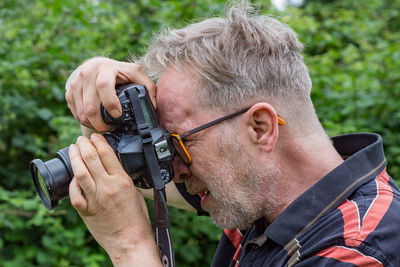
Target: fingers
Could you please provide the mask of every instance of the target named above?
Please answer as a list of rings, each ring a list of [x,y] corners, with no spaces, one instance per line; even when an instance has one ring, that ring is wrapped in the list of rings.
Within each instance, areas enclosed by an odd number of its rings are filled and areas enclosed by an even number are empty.
[[[123,168],[120,163],[115,153],[111,147],[103,136],[99,134],[92,134],[90,139],[92,143],[96,149],[100,159],[104,167],[108,174],[112,175],[121,174],[124,172]]]
[[[71,111],[74,116],[81,124],[101,132],[110,130],[111,126],[105,124],[102,118],[100,108],[100,103],[102,103],[112,116],[116,118],[122,114],[122,109],[115,91],[115,87],[116,83],[133,83],[146,85],[154,107],[157,108],[155,96],[156,94],[156,87],[152,80],[134,63],[122,62],[106,58],[98,57],[89,60],[85,62],[73,72],[67,82],[66,86],[67,90],[65,98]]]
[[[88,119],[85,110],[85,106],[83,92],[85,92],[85,85],[90,84],[90,81],[96,77],[94,73],[89,70],[83,65],[74,71],[68,79],[66,86],[66,94],[65,98],[72,113],[76,119],[79,123],[88,127],[93,128]]]
[[[69,156],[74,175],[76,179],[76,181],[85,194],[85,195],[89,197],[95,193],[96,187],[95,183],[88,170],[81,156],[81,153],[78,146],[73,144],[72,144],[69,149]]]
[[[147,75],[137,64],[125,62],[120,62],[118,69],[119,76],[117,76],[126,80],[127,79],[131,82],[138,84],[140,84],[145,85],[148,90],[150,98],[155,109],[157,109],[156,97],[156,86],[152,80]]]
[[[115,173],[120,174],[124,173],[122,168],[114,152],[105,139],[105,138],[98,134],[94,134],[91,140],[82,136],[78,138],[76,145],[72,144],[69,149],[69,156],[74,176],[70,184],[69,190],[72,205],[81,213],[88,214],[95,211],[98,203],[99,195],[106,196],[105,189],[112,192],[112,185],[117,181],[108,173]],[[119,175],[116,177],[123,177],[123,175]],[[107,166],[107,170],[104,166]]]
[[[105,102],[105,107],[110,106],[115,106],[117,110],[121,110],[118,98],[115,92],[116,68],[114,61],[106,58],[94,58],[85,62],[72,73],[66,84],[66,100],[72,113],[79,123],[88,127],[93,128],[101,132],[107,131],[111,129],[110,125],[105,124],[102,118],[100,108],[100,103]],[[100,78],[100,88],[97,88],[98,82],[97,83],[98,77],[103,77],[109,81],[106,83],[101,82],[102,78]],[[101,91],[101,95],[100,97],[99,91]]]
[[[79,122],[77,114],[75,101],[72,93],[70,89],[69,91],[67,91],[65,95],[65,99],[67,103],[68,107],[70,110],[75,119],[77,119]]]
[[[113,117],[116,118],[120,117],[122,113],[122,109],[118,98],[115,92],[116,78],[118,75],[118,70],[116,67],[112,68],[106,65],[99,66],[99,74],[95,83],[96,89],[102,104]]]
[[[72,113],[75,118],[79,123],[84,124],[84,122],[80,119],[83,114],[82,87],[81,83],[77,80],[73,80],[75,81],[70,81],[68,85],[68,89],[66,93],[65,98],[70,109]]]
[[[88,206],[88,204],[83,192],[81,188],[76,179],[77,178],[73,178],[69,186],[69,194],[71,203],[79,212],[83,212],[87,210]]]
[[[91,134],[90,140],[87,138],[82,136],[78,138],[76,145],[71,145],[69,154],[74,174],[79,184],[85,193],[91,194],[95,190],[96,184],[101,183],[105,178],[115,174],[124,174],[124,171],[114,151],[103,136],[99,134]]]
[[[94,85],[94,83],[86,82],[83,92],[83,100],[84,110],[88,123],[87,125],[91,125],[95,129],[100,132],[105,132],[111,130],[111,125],[106,124],[103,120],[101,114],[99,117],[100,109],[101,101]],[[115,90],[114,93],[115,96]]]
[[[90,175],[93,179],[96,184],[102,182],[101,180],[108,176],[108,172],[103,165],[102,161],[101,161],[99,153],[96,148],[93,144],[88,138],[84,137],[79,137],[76,144],[79,149],[83,163],[85,164]],[[107,144],[104,145],[107,149],[110,146]],[[100,149],[105,149],[104,147]]]

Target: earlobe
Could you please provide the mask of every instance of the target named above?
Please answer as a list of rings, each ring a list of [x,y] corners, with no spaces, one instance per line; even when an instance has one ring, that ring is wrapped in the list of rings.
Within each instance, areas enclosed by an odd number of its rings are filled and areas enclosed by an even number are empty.
[[[273,106],[267,103],[257,103],[251,107],[247,114],[248,129],[251,142],[263,151],[269,153],[273,151],[279,135],[278,128],[278,117],[276,111]]]

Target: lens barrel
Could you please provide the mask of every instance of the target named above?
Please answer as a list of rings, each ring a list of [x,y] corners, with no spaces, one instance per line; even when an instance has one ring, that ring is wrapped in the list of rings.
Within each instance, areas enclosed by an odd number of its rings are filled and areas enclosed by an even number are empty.
[[[35,159],[30,162],[30,167],[33,181],[37,192],[44,206],[49,210],[53,209],[58,206],[58,201],[63,198],[68,196],[69,183],[72,179],[73,175],[72,169],[68,155],[69,147],[65,147],[57,152],[57,157],[45,162],[39,159]]]

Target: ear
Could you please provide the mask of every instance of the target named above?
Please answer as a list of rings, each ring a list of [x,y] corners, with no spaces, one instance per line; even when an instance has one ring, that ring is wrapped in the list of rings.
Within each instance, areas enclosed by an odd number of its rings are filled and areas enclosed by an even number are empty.
[[[274,107],[267,103],[262,102],[256,104],[252,106],[246,114],[246,123],[248,134],[252,143],[256,145],[263,151],[269,153],[273,151],[275,147],[279,135],[278,126],[278,116],[276,111]]]

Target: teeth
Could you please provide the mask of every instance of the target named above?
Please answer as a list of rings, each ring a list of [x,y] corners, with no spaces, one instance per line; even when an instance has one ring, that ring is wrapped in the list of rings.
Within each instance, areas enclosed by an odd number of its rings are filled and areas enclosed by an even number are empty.
[[[201,199],[203,199],[208,195],[209,191],[208,190],[200,194]]]

